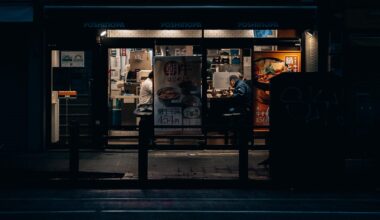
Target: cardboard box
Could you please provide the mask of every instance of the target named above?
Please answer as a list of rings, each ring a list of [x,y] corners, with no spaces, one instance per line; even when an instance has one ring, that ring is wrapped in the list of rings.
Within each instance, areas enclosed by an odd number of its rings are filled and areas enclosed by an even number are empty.
[[[135,71],[136,69],[141,70],[152,70],[152,58],[149,52],[145,50],[140,50],[142,51],[131,51],[130,56],[129,63],[130,61],[130,69],[131,71]]]

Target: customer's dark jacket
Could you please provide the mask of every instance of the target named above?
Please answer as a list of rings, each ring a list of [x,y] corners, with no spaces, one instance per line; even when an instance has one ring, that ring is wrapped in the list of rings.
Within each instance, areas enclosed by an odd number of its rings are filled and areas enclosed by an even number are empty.
[[[235,87],[233,93],[234,103],[236,106],[238,111],[239,110],[250,111],[252,107],[252,92],[251,88],[247,85],[247,83],[242,80],[237,80],[235,84]]]

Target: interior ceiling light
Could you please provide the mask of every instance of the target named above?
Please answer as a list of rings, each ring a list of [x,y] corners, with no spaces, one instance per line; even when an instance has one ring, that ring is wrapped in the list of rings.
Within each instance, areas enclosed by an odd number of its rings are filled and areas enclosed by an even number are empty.
[[[307,31],[306,32],[306,33],[310,38],[313,37],[313,32],[309,30]]]
[[[102,37],[106,36],[107,32],[106,30],[105,30],[101,32],[100,35]]]

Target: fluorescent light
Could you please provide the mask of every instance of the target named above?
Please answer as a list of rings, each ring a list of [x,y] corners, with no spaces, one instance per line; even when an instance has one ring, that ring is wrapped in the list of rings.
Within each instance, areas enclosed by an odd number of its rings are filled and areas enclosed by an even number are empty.
[[[313,32],[309,31],[306,31],[306,33],[311,39],[313,36]]]
[[[106,36],[107,32],[106,30],[105,30],[101,32],[100,35],[102,37]]]

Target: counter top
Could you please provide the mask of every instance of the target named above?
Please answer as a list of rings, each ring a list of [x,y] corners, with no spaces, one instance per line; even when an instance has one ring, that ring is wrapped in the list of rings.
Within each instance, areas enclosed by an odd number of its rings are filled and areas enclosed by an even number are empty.
[[[128,99],[135,98],[139,98],[139,96],[135,95],[118,95],[114,96],[111,96],[112,99]]]

